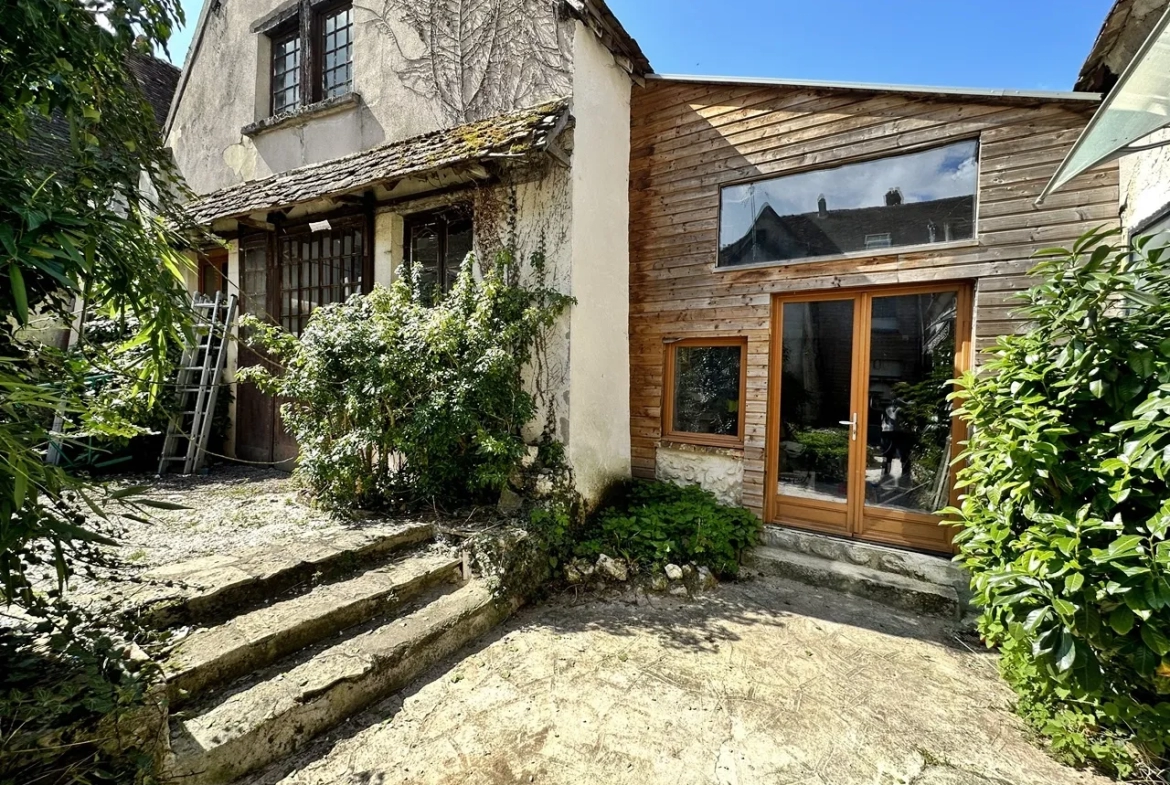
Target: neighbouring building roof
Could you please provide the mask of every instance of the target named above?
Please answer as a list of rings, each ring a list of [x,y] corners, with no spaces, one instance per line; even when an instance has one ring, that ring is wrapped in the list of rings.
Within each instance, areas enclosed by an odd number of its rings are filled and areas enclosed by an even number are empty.
[[[957,196],[925,201],[882,206],[830,210],[826,203],[824,211],[780,216],[770,204],[765,205],[743,237],[720,249],[720,265],[731,266],[761,262],[776,262],[866,251],[868,239],[883,236],[889,241],[889,247],[924,245],[951,239],[968,239],[972,236],[975,196]]]
[[[175,93],[181,72],[179,68],[166,61],[148,55],[132,54],[127,61],[128,69],[137,81],[153,110],[156,121],[160,130],[164,126],[172,99]]]
[[[139,86],[151,107],[160,131],[165,122],[180,74],[179,69],[167,62],[146,54],[131,54],[126,59],[127,70]],[[46,120],[41,120],[32,130],[28,144],[29,153],[37,163],[50,168],[61,170],[69,169],[73,157],[69,124],[61,113],[55,112]]]
[[[286,208],[327,197],[361,192],[393,180],[435,172],[456,166],[528,157],[545,150],[568,121],[570,100],[566,98],[539,106],[386,144],[361,152],[284,172],[267,178],[234,185],[200,197],[190,206],[190,213],[197,223],[206,224],[215,220]]]
[[[1166,9],[1169,0],[1117,0],[1106,18],[1090,53],[1083,65],[1075,86],[1075,90],[1108,93],[1115,84]]]

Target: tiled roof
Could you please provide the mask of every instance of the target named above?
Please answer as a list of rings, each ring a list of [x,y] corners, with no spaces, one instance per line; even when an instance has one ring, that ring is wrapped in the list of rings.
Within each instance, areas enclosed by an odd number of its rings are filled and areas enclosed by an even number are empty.
[[[455,165],[526,156],[544,150],[551,134],[568,112],[570,101],[566,99],[464,125],[382,145],[371,149],[321,163],[309,165],[260,180],[241,183],[200,197],[189,208],[197,223],[206,224],[216,219],[242,216],[251,213],[285,208],[324,197],[363,191],[390,180],[441,170]]]
[[[1083,65],[1074,89],[1106,93],[1110,91],[1167,8],[1167,0],[1117,0],[1105,20],[1091,51]]]
[[[139,86],[152,108],[154,116],[160,129],[165,121],[180,73],[179,69],[169,63],[152,56],[134,53],[127,56],[126,62],[127,70]],[[39,166],[60,171],[71,170],[74,161],[70,138],[69,124],[62,112],[56,111],[46,120],[42,119],[31,129],[28,150],[33,162]]]
[[[182,71],[168,62],[148,55],[132,54],[127,59],[128,69],[135,78],[152,108],[159,128],[163,127]]]

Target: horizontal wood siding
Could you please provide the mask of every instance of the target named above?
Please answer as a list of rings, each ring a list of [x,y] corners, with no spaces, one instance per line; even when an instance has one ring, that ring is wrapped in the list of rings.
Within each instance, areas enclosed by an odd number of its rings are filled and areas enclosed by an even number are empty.
[[[632,113],[631,207],[631,386],[633,466],[636,476],[653,477],[661,426],[664,338],[739,335],[748,339],[744,504],[759,514],[763,513],[771,298],[774,293],[935,281],[973,281],[975,285],[975,347],[981,352],[999,335],[1020,329],[1011,296],[1027,287],[1032,253],[1042,248],[1066,244],[1093,227],[1118,224],[1118,171],[1114,164],[1083,175],[1039,207],[1033,203],[1093,112],[1093,105],[1051,102],[941,100],[894,94],[650,81],[634,93]],[[974,138],[980,139],[977,240],[940,249],[748,269],[716,270],[720,187],[728,183],[900,152],[908,148]]]

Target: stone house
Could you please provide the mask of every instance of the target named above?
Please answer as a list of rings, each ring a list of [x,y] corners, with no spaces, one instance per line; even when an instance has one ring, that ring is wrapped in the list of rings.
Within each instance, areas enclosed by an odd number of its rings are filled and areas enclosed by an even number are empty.
[[[244,309],[298,332],[313,309],[413,270],[442,287],[470,249],[483,256],[508,243],[523,255],[544,247],[557,285],[578,300],[553,342],[548,401],[582,492],[592,499],[611,480],[632,475],[697,483],[763,517],[773,535],[792,529],[937,553],[950,551],[950,535],[933,513],[954,495],[951,459],[964,435],[948,416],[943,381],[968,368],[997,336],[1019,328],[1010,298],[1027,285],[1032,253],[1118,221],[1118,166],[1109,163],[1077,177],[1062,193],[1037,206],[1036,198],[1097,107],[1097,94],[984,90],[659,75],[602,0],[504,0],[483,4],[382,0],[369,5],[321,0],[206,0],[166,126],[168,142],[197,199],[194,214],[229,242],[228,253],[206,255],[190,286],[240,292]],[[235,391],[233,452],[243,460],[287,464],[296,456],[273,401],[242,385]],[[232,366],[263,361],[240,347]]]

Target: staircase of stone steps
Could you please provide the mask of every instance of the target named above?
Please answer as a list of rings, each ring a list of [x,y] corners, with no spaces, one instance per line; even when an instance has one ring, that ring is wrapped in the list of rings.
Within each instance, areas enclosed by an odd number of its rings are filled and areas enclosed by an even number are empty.
[[[205,559],[156,571],[150,578],[171,581],[166,598],[150,597],[147,616],[163,626],[193,625],[193,629],[170,648],[164,662],[169,713],[169,750],[165,756],[165,776],[193,785],[223,785],[276,762],[353,715],[405,687],[438,662],[480,637],[514,611],[517,603],[496,600],[482,582],[465,576],[462,558],[434,544],[430,526],[416,525],[369,531],[331,543],[263,549],[222,559]]]

